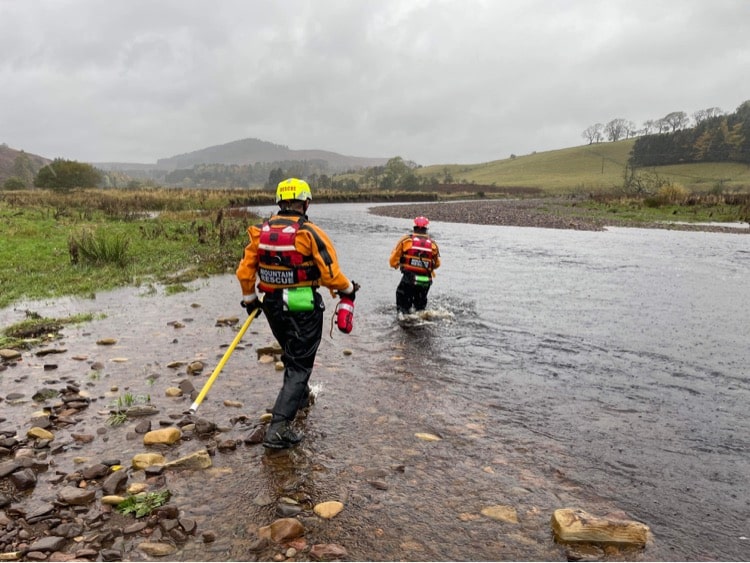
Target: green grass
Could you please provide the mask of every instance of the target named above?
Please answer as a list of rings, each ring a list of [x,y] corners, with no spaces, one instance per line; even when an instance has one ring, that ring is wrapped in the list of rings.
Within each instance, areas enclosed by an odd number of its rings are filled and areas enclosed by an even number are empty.
[[[26,311],[27,318],[15,324],[5,327],[0,332],[0,348],[28,348],[34,345],[59,338],[59,331],[66,325],[79,324],[93,320],[95,316],[90,313],[80,314],[69,317],[56,319],[43,317],[35,313]]]
[[[128,247],[129,241],[126,234],[114,232],[108,228],[92,230],[83,227],[80,232],[71,234],[68,239],[68,248],[72,263],[76,264],[80,261],[89,265],[98,266],[109,264],[125,268],[129,260]]]
[[[582,218],[592,218],[606,221],[616,217],[617,222],[622,222],[645,225],[666,222],[704,223],[709,222],[742,222],[747,220],[741,215],[741,208],[736,205],[728,205],[723,203],[690,205],[666,204],[655,206],[645,204],[643,199],[629,198],[613,198],[606,201],[598,201],[593,199],[576,202],[575,215]]]
[[[161,491],[139,493],[135,495],[130,495],[116,506],[116,510],[124,515],[133,514],[137,519],[148,515],[156,509],[167,503],[171,496],[171,492],[166,489]]]
[[[94,197],[78,199],[73,195],[68,201],[57,193],[52,204],[46,198],[50,194],[29,192],[20,201],[0,191],[0,288],[0,308],[22,299],[42,299],[65,295],[94,296],[99,292],[127,285],[137,285],[153,283],[179,284],[209,275],[234,271],[247,241],[246,227],[258,218],[248,213],[226,213],[218,220],[218,212],[197,209],[205,202],[202,195],[196,192],[192,210],[163,212],[156,218],[133,210],[138,194],[124,194],[119,208],[109,200],[106,208],[98,207]],[[73,255],[71,240],[76,240],[77,254]],[[179,198],[186,199],[185,193],[180,193]]]
[[[111,413],[107,420],[107,424],[111,426],[118,426],[126,422],[128,417],[126,411],[131,407],[138,404],[147,405],[151,403],[151,399],[150,395],[134,395],[127,391],[124,395],[120,395],[110,406],[112,407]]]
[[[609,191],[623,186],[625,169],[634,140],[622,141],[581,146],[520,156],[494,161],[469,165],[436,165],[420,168],[416,172],[419,177],[430,177],[443,178],[447,170],[456,183],[472,183],[505,187],[539,187],[548,195]],[[668,166],[645,169],[675,183],[679,183],[691,191],[709,191],[720,187],[726,190],[748,190],[750,186],[750,166],[736,163],[708,163]]]

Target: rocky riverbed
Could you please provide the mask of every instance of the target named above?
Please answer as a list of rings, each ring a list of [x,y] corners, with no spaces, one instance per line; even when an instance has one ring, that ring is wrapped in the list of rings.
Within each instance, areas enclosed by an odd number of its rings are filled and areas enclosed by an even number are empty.
[[[373,214],[402,218],[412,218],[419,215],[426,215],[430,220],[461,223],[581,230],[600,231],[609,226],[652,228],[693,231],[750,233],[749,224],[722,225],[717,223],[707,224],[690,224],[674,222],[654,222],[646,224],[620,218],[615,215],[605,220],[594,216],[571,200],[558,198],[531,199],[491,199],[444,203],[431,203],[385,206],[378,206],[371,210]]]
[[[294,466],[287,451],[265,457],[260,445],[269,416],[263,409],[248,415],[240,393],[224,392],[222,401],[200,403],[201,416],[188,411],[216,364],[200,353],[172,362],[166,357],[156,361],[145,375],[134,372],[140,354],[154,354],[150,345],[136,342],[132,348],[114,336],[97,337],[85,330],[47,334],[26,349],[0,349],[0,402],[3,406],[0,432],[0,560],[57,561],[112,561],[163,558],[209,559],[203,551],[226,553],[228,540],[211,521],[212,508],[196,506],[198,498],[210,503],[212,494],[232,491],[214,482],[244,463],[238,450],[253,448],[258,458],[277,467],[279,476]],[[229,558],[240,560],[279,558],[294,560],[297,552],[317,559],[345,557],[346,549],[332,543],[307,544],[300,521],[290,518],[306,511],[317,520],[335,517],[339,500],[313,503],[297,481],[276,501],[273,495],[257,493],[256,508],[271,505],[275,517],[252,522],[239,554]],[[269,342],[268,346],[237,345],[235,361],[243,354],[254,355],[246,360],[272,375],[282,369],[279,347],[261,325],[260,331]],[[177,346],[193,319],[167,321],[164,326],[175,333],[171,342]],[[238,317],[216,319],[214,327],[233,333],[240,327]],[[276,380],[252,387],[270,400],[274,396]],[[198,345],[189,336],[182,341],[194,351]],[[122,512],[130,501],[132,510]]]
[[[211,316],[219,306],[215,284],[188,295],[145,297],[131,289],[100,297],[90,306],[108,313],[108,317],[46,335],[47,341],[24,350],[1,352],[0,559],[32,561],[145,561],[152,560],[211,561],[407,560],[648,559],[648,547],[563,546],[554,541],[547,507],[574,508],[585,496],[587,509],[622,520],[627,517],[558,472],[534,467],[523,451],[497,444],[488,459],[474,457],[484,448],[485,418],[417,379],[397,340],[377,351],[348,348],[344,337],[326,335],[312,376],[319,398],[296,422],[307,439],[290,451],[266,452],[260,443],[267,411],[279,387],[278,350],[265,322],[254,323],[194,415],[185,414],[237,333],[239,318]],[[165,504],[144,515],[119,513],[120,502],[140,495],[168,493]],[[361,354],[374,355],[379,366],[362,369]],[[488,501],[489,491],[501,491],[504,502]]]

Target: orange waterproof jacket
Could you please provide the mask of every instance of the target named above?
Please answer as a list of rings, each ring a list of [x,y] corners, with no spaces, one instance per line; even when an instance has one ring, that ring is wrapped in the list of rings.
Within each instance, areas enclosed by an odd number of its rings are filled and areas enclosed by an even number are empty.
[[[294,244],[295,250],[305,257],[311,257],[321,276],[312,285],[328,287],[333,297],[334,290],[349,293],[353,289],[353,285],[350,281],[340,270],[334,246],[326,233],[311,221],[305,220],[294,238]],[[241,287],[243,296],[254,295],[260,266],[259,251],[262,223],[248,227],[247,231],[250,242],[245,248],[243,256],[236,271],[236,275]],[[269,219],[272,224],[278,219],[296,221],[304,216],[298,212],[290,210],[283,210]]]
[[[404,260],[406,259],[407,253],[413,246],[413,236],[425,237],[430,238],[431,242],[432,254],[431,259],[433,264],[428,268],[430,277],[435,277],[434,270],[440,266],[440,255],[438,245],[427,235],[419,233],[410,233],[403,236],[397,243],[390,256],[389,263],[392,268],[399,268],[403,269]]]

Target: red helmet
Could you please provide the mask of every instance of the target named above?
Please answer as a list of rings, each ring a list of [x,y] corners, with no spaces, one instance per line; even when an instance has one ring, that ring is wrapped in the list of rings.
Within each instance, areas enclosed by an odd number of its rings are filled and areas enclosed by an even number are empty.
[[[429,225],[429,221],[426,217],[422,216],[419,216],[414,219],[414,226],[420,228],[427,228]]]

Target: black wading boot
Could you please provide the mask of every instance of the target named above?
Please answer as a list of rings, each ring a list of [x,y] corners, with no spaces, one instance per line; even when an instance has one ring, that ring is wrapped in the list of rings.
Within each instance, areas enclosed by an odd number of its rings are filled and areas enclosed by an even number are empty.
[[[272,421],[265,435],[263,446],[272,449],[284,449],[292,447],[302,441],[303,436],[294,432],[291,428],[287,420],[283,420]]]
[[[300,400],[300,405],[296,415],[296,420],[302,420],[306,419],[309,413],[311,407],[315,401],[315,396],[312,391],[308,384],[306,388],[301,401]]]

